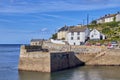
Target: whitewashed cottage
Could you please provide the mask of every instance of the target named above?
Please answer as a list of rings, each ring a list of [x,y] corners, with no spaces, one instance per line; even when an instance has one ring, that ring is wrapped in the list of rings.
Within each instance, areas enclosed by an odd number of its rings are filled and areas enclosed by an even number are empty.
[[[67,36],[67,42],[71,45],[80,45],[84,44],[86,40],[87,40],[89,36],[89,32],[90,32],[88,28],[86,27],[80,27],[76,26],[78,27],[73,27],[69,28]]]
[[[116,14],[107,14],[109,15],[105,16],[105,23],[115,21]]]
[[[120,13],[118,11],[118,14],[116,16],[116,22],[120,21]]]
[[[89,40],[104,40],[105,39],[105,35],[99,32],[98,30],[94,29],[90,32],[89,38],[91,39]]]
[[[102,17],[98,19],[97,20],[97,24],[101,23],[105,23],[105,19],[106,18]]]
[[[119,22],[120,20],[120,12],[118,12],[114,14],[108,14],[104,16],[99,18],[99,19],[96,20],[97,24],[101,23],[114,22],[112,21]]]

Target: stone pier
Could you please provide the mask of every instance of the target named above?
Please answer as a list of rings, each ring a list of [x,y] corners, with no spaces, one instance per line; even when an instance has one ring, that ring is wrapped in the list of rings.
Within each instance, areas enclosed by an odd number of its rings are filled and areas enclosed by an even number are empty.
[[[57,71],[71,68],[84,65],[84,62],[81,61],[76,57],[74,52],[50,52],[47,50],[42,49],[40,46],[21,46],[20,56],[19,65],[19,70],[24,70],[33,71],[48,72],[53,72]]]
[[[107,49],[106,47],[102,46],[76,46],[60,45],[49,43],[44,43],[42,47],[40,46],[21,46],[20,56],[19,63],[19,70],[37,71],[44,72],[53,72],[57,71],[71,68],[84,65],[84,64],[87,65],[110,65],[119,66],[120,64],[120,49]]]

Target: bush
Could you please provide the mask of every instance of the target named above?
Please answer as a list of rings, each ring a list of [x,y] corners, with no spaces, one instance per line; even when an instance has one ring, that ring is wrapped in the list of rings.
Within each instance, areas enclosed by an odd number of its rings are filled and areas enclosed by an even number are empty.
[[[52,35],[52,39],[57,39],[57,33],[56,33]]]

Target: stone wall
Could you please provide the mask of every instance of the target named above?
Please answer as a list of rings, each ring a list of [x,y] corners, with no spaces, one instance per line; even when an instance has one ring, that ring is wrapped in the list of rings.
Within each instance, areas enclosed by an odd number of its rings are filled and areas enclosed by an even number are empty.
[[[54,53],[51,53],[51,70],[52,72],[61,70],[65,69],[69,69],[70,68],[79,66],[84,65],[84,62],[81,61],[76,57],[74,52],[58,52]]]
[[[29,52],[25,46],[21,46],[20,56],[19,65],[19,70],[24,70],[37,71],[46,72],[50,72],[50,56],[49,52],[37,51],[33,51]]]
[[[72,52],[49,52],[37,51],[33,51],[29,52],[25,46],[21,46],[20,56],[19,65],[19,70],[23,70],[34,71],[49,72],[52,72],[61,70],[70,68],[82,65],[84,65],[84,63],[77,58],[74,54],[76,53]]]
[[[90,54],[82,53],[76,54],[76,57],[80,59],[78,60],[82,60],[80,61],[85,62],[85,65],[120,65],[120,49],[107,49],[99,53],[88,53]]]
[[[19,70],[26,70],[35,71],[48,72],[52,72],[57,71],[74,67],[86,64],[87,65],[120,65],[120,49],[106,49],[106,47],[98,46],[77,46],[61,45],[49,43],[44,43],[42,47],[37,47],[33,47],[33,48],[29,46],[21,46],[20,57],[19,66]],[[45,51],[44,52],[42,48],[48,49],[49,51],[50,52]]]
[[[98,55],[89,61],[85,63],[87,64],[85,65],[112,65],[110,66],[115,65],[120,65],[120,49],[109,49],[105,51],[100,53],[98,57]]]
[[[72,51],[78,53],[98,53],[108,48],[104,46],[76,46],[66,45],[58,44],[54,44],[50,42],[44,42],[42,47],[45,48],[49,49],[51,51]]]

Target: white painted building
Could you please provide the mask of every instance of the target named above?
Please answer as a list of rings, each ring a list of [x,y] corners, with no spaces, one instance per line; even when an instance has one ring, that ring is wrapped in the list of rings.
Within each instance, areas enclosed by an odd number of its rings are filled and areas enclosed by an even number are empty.
[[[106,22],[105,21],[104,17],[103,17],[99,19],[97,19],[97,24],[102,23]]]
[[[118,14],[110,14],[106,15],[96,20],[97,22],[97,24],[102,23],[104,23],[116,21],[116,15]]]
[[[71,45],[79,45],[84,44],[87,39],[89,36],[89,32],[90,32],[88,28],[86,27],[72,27],[74,28],[69,28],[69,30],[67,36],[67,42]]]
[[[116,22],[120,21],[120,14],[119,12],[116,16]]]
[[[100,39],[104,40],[105,39],[105,35],[100,33],[98,30],[94,29],[90,32],[89,38],[91,39],[89,40],[102,40]]]
[[[110,14],[106,16],[105,17],[105,23],[115,21],[115,19],[114,19],[116,16],[116,14]]]

